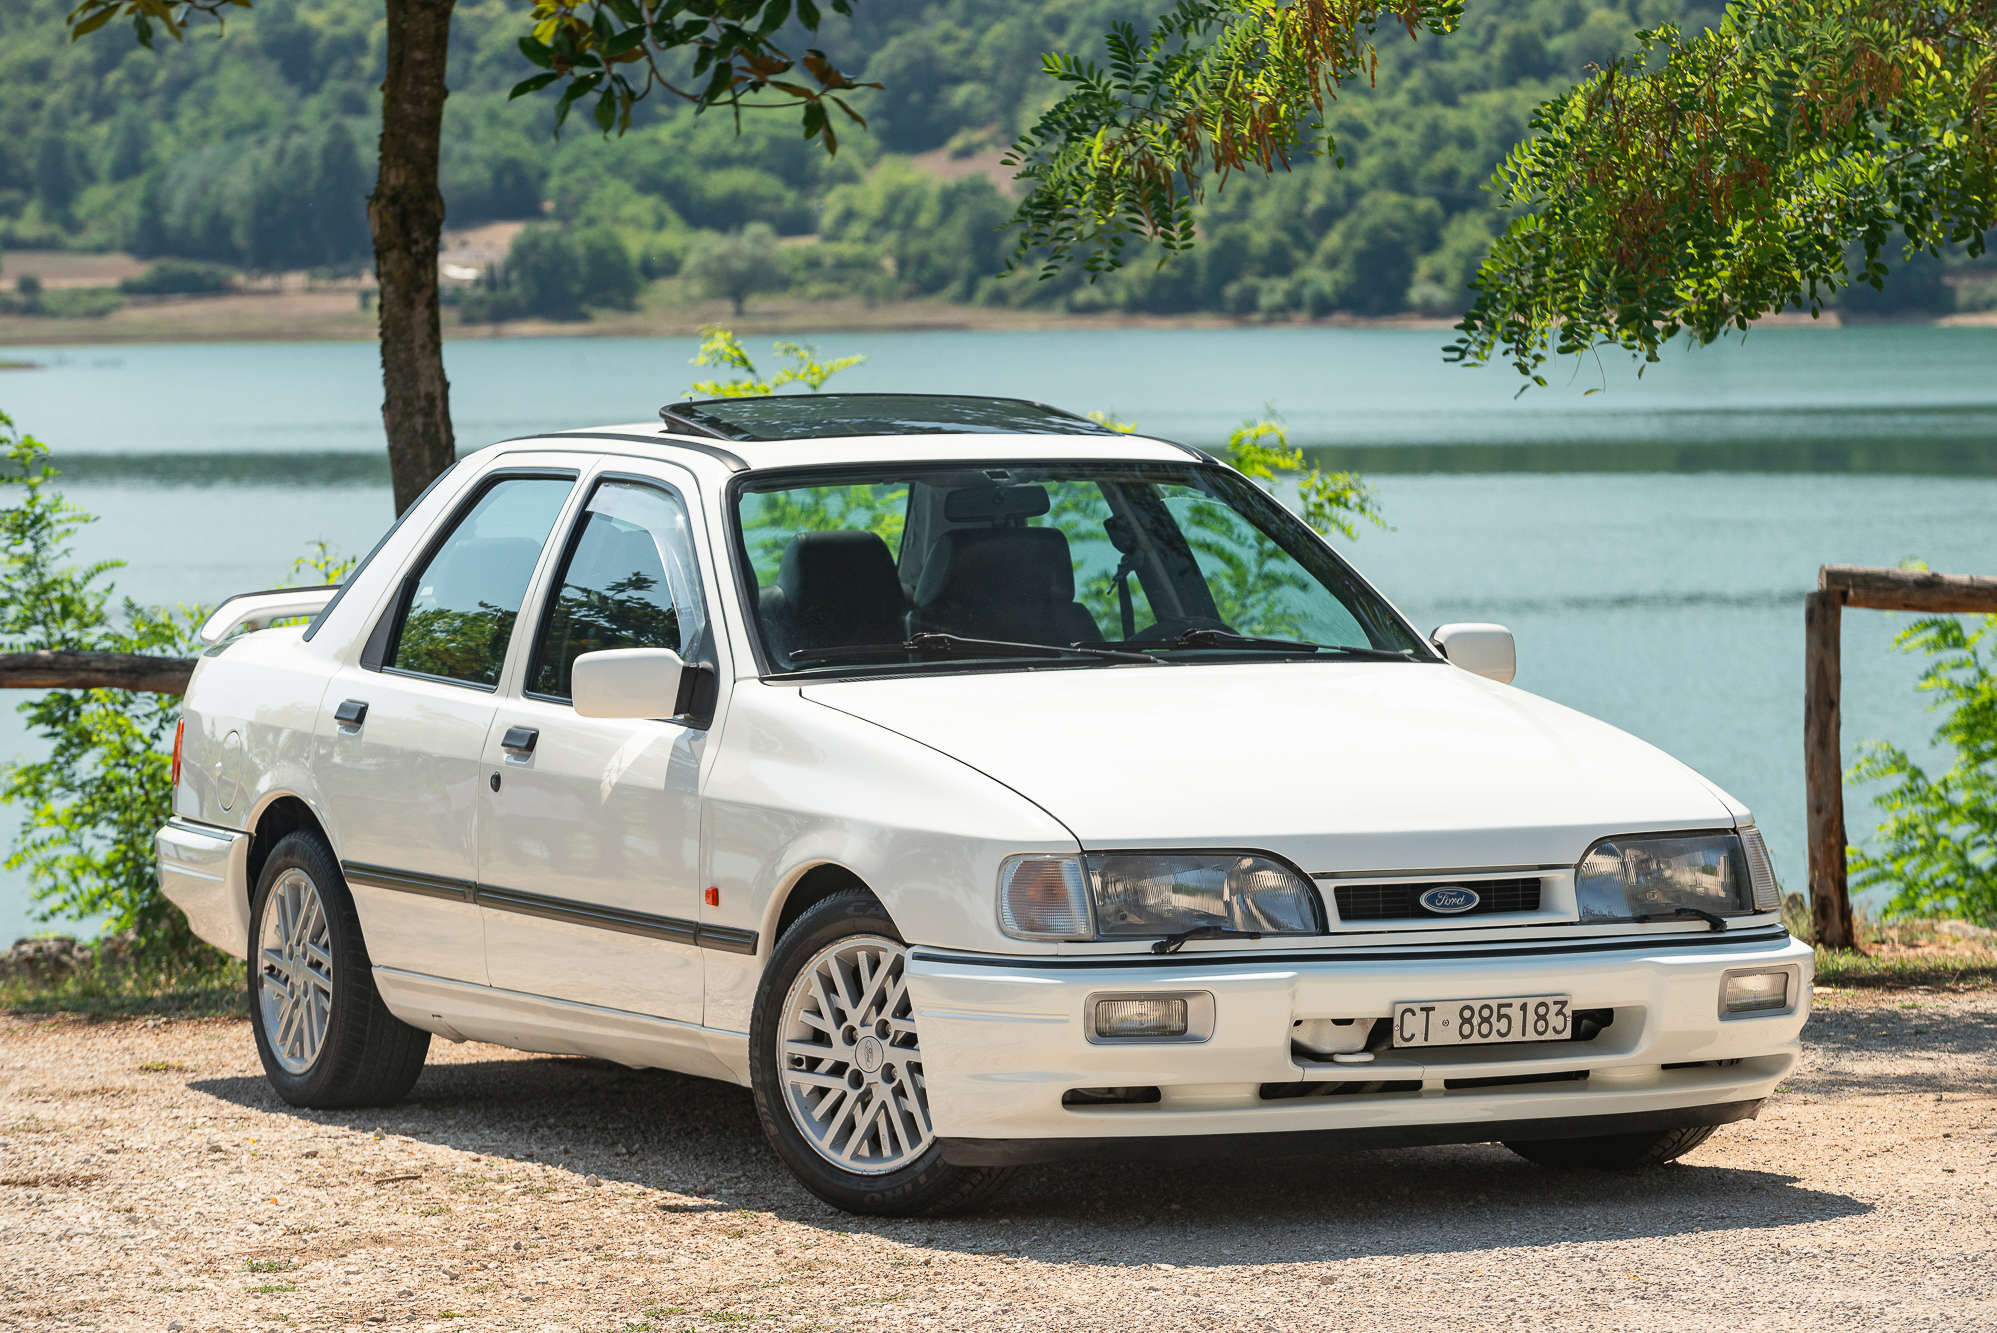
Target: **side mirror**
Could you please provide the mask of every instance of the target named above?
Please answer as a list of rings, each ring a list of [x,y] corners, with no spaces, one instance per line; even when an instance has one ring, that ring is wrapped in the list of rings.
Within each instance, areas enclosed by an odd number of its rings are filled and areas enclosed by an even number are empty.
[[[679,698],[686,666],[677,653],[666,649],[621,649],[583,653],[573,662],[571,682],[573,707],[579,716],[596,718],[637,719],[665,719],[681,713]]]
[[[1510,684],[1515,677],[1516,663],[1515,643],[1511,632],[1503,626],[1483,623],[1464,623],[1439,626],[1430,636],[1433,643],[1453,665],[1504,684]]]

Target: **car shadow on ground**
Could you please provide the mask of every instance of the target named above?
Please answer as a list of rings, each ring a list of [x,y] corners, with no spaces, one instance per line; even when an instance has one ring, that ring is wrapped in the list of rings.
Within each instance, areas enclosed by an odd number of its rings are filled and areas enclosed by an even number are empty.
[[[571,1056],[431,1064],[406,1102],[390,1108],[350,1112],[300,1112],[281,1103],[261,1078],[195,1079],[189,1089],[258,1110],[568,1171],[586,1193],[587,1178],[666,1191],[661,1214],[747,1208],[824,1230],[868,1233],[963,1253],[1008,1253],[1102,1264],[1228,1265],[1541,1246],[1566,1242],[1673,1236],[1714,1229],[1773,1228],[1857,1215],[1871,1206],[1841,1194],[1801,1187],[1773,1158],[1766,1169],[1700,1166],[1697,1154],[1675,1166],[1614,1173],[1549,1171],[1492,1144],[1184,1164],[1102,1163],[1025,1168],[975,1210],[953,1216],[903,1220],[854,1217],[830,1208],[795,1184],[764,1139],[747,1089],[659,1070],[636,1070]]]

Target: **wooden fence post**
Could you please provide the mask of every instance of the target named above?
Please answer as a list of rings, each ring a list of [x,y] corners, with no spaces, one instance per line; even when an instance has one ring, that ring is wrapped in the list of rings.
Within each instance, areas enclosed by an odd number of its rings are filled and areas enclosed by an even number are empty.
[[[1806,594],[1805,770],[1807,807],[1808,880],[1816,944],[1830,949],[1853,949],[1857,945],[1854,919],[1848,895],[1841,742],[1841,614],[1845,596],[1840,590],[1822,589]]]

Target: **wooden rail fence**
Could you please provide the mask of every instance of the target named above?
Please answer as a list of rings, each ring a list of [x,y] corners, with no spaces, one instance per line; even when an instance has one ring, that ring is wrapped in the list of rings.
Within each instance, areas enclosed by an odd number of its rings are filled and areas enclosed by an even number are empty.
[[[1841,744],[1841,618],[1844,607],[1928,613],[1997,613],[1997,578],[1951,575],[1924,571],[1826,564],[1820,568],[1818,589],[1806,595],[1805,771],[1807,802],[1808,881],[1816,942],[1831,949],[1854,949],[1858,943],[1848,891]]]

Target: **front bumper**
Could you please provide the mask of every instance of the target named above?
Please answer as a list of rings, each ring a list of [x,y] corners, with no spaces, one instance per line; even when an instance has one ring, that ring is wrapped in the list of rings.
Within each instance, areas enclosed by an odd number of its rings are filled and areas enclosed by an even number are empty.
[[[1372,950],[1357,947],[1282,954],[1216,953],[1135,958],[998,958],[913,949],[907,974],[919,1021],[928,1104],[947,1159],[964,1165],[1091,1158],[1215,1156],[1637,1132],[1750,1118],[1796,1062],[1808,1006],[1813,952],[1778,929],[1725,940],[1682,934],[1472,949]],[[1575,1009],[1613,1009],[1615,1021],[1590,1040],[1381,1051],[1363,1065],[1316,1058],[1292,1045],[1293,1024],[1325,1017],[1385,1018],[1398,1002],[1536,995],[1571,993]],[[1213,1034],[1205,1041],[1104,1045],[1087,1040],[1083,1015],[1090,996],[1162,992],[1210,992],[1214,1002]],[[1724,973],[1766,966],[1793,966],[1799,983],[1787,1011],[1721,1019],[1718,1000]],[[1156,1088],[1157,1100],[1118,1104],[1064,1105],[1070,1089]]]

